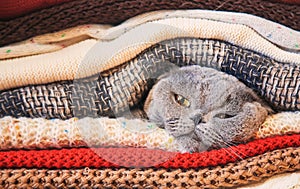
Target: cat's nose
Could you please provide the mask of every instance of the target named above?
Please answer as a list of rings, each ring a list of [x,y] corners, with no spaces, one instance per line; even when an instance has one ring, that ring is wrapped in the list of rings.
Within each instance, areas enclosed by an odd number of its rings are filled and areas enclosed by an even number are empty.
[[[202,115],[200,114],[196,114],[190,117],[190,118],[194,123],[196,125],[200,124],[202,121]]]

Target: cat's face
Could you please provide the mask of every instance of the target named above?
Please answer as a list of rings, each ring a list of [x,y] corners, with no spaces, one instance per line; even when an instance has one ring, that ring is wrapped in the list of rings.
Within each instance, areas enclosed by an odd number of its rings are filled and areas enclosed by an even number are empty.
[[[145,103],[145,110],[149,119],[161,127],[166,129],[170,134],[179,139],[184,147],[184,151],[200,151],[214,146],[221,147],[235,143],[244,142],[252,138],[255,132],[265,119],[268,113],[267,109],[261,105],[261,100],[252,91],[234,77],[209,68],[204,68],[197,66],[188,66],[180,69],[167,75],[158,81],[151,91]]]

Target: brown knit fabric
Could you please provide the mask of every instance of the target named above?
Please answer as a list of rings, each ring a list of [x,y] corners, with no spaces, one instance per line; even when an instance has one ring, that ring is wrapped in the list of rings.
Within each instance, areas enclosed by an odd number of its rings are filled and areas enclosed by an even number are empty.
[[[300,0],[268,0],[274,2],[278,2],[290,4],[300,4]]]
[[[159,0],[146,0],[142,1],[136,0],[101,0],[78,0],[38,11],[12,20],[0,22],[0,46],[6,45],[11,43],[20,41],[37,35],[60,30],[82,24],[117,24],[129,18],[137,15],[143,13],[156,10],[175,9],[197,9],[220,10],[249,13],[280,23],[300,31],[300,5],[293,5],[277,3],[260,0],[229,0],[225,1],[219,0],[212,0],[208,1],[198,0],[191,1],[185,0],[167,0],[163,1]]]
[[[173,188],[177,187],[184,188],[189,188],[193,187],[202,188],[208,188],[229,187],[251,183],[276,174],[300,169],[300,148],[286,148],[288,149],[277,150],[270,152],[234,163],[227,164],[226,166],[220,166],[196,170],[194,169],[108,169],[90,169],[90,168],[70,170],[27,169],[8,169],[0,170],[0,186],[7,188],[40,188],[44,187],[51,188],[85,188],[89,187],[98,188],[102,188],[106,187],[113,188]]]
[[[60,4],[71,1],[71,0],[24,0],[5,0],[5,3],[1,3],[0,10],[0,18],[2,19],[6,19],[13,18],[27,14],[45,8],[51,7],[51,6]]]

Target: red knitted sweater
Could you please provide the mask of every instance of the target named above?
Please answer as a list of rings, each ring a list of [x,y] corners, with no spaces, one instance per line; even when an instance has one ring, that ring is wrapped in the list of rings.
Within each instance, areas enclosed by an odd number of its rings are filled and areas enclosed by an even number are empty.
[[[27,150],[5,151],[0,152],[0,168],[7,168],[75,168],[90,167],[94,168],[109,167],[138,167],[189,168],[194,168],[221,165],[262,154],[269,151],[290,147],[296,147],[300,146],[300,134],[277,136],[268,138],[255,140],[246,144],[241,144],[237,146],[204,152],[191,154],[185,153],[168,152],[160,150],[154,150],[138,148],[84,148],[58,149],[46,150]]]

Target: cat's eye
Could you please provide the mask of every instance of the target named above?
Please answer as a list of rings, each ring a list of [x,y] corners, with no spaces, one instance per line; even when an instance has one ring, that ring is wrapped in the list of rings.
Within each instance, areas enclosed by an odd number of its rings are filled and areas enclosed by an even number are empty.
[[[220,113],[214,116],[215,117],[222,119],[225,119],[234,117],[236,115],[232,115],[224,113]]]
[[[188,107],[190,107],[190,103],[189,100],[182,96],[177,94],[174,94],[174,98],[177,103],[181,106]]]

